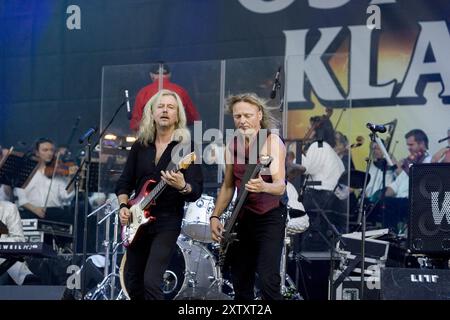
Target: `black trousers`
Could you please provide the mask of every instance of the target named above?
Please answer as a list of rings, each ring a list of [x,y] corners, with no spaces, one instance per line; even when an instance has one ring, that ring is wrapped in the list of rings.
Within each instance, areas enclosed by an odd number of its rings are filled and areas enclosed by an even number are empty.
[[[141,238],[135,243],[127,249],[127,260],[124,270],[127,290],[132,300],[164,300],[164,295],[161,288],[164,273],[170,263],[170,259],[176,247],[176,242],[181,230],[169,230],[167,231],[153,231],[143,233]]]
[[[265,300],[282,300],[281,289],[280,264],[284,237],[284,233],[287,211],[285,206],[281,206],[270,211],[263,215],[259,215],[247,212],[239,222],[238,229],[238,237],[239,241],[233,244],[230,260],[231,273],[232,281],[235,293],[235,300],[254,300],[255,271],[258,275],[261,297]]]

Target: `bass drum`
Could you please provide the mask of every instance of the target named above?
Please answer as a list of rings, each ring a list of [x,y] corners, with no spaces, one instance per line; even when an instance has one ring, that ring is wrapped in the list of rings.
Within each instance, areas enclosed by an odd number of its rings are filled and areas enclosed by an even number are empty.
[[[177,241],[177,247],[168,268],[163,276],[163,282],[162,289],[164,294],[165,300],[171,300],[175,299],[182,300],[199,300],[206,299],[208,294],[214,291],[216,286],[213,282],[217,279],[217,273],[215,267],[215,260],[213,254],[204,246],[191,240],[184,236],[180,236]],[[124,271],[126,263],[126,254],[123,255],[119,270],[121,287],[126,297],[129,299],[124,275]]]

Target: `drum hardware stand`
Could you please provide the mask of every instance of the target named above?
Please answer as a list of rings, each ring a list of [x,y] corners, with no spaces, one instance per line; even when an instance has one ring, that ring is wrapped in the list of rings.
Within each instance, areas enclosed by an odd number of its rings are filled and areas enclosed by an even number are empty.
[[[103,245],[105,248],[105,255],[104,278],[97,286],[96,290],[91,294],[87,295],[84,299],[95,300],[100,296],[108,300],[120,300],[125,297],[124,294],[123,289],[120,290],[116,298],[115,294],[116,288],[116,278],[120,280],[120,275],[116,272],[117,262],[117,251],[124,241],[118,242],[118,215],[119,207],[111,211],[111,201],[108,200],[105,204],[95,210],[88,215],[89,217],[96,213],[104,207],[107,214],[96,224],[101,225],[106,219],[105,230],[105,238]],[[110,261],[110,219],[112,214],[114,214],[114,227],[112,247],[112,253],[111,264]],[[112,270],[109,272],[110,265]],[[109,298],[108,295],[108,288],[109,290]]]
[[[290,245],[291,241],[287,234],[287,224],[286,222],[285,232],[283,241],[283,245],[281,259],[280,273],[281,281],[281,293],[285,299],[294,300],[303,300],[296,287],[290,276],[286,273],[286,261],[288,256],[287,251],[287,246]],[[285,286],[287,282],[288,286]]]
[[[234,295],[234,289],[232,283],[228,280],[224,279],[221,271],[221,267],[217,264],[215,264],[216,273],[216,277],[210,276],[209,279],[213,281],[212,282],[208,289],[211,289],[217,286],[217,292],[221,294],[223,294],[223,285],[225,285],[229,287],[232,291],[231,295]]]

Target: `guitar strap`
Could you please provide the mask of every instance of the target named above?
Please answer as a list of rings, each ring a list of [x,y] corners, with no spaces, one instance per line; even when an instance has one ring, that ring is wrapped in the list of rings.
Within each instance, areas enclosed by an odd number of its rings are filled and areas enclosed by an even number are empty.
[[[161,170],[168,171],[175,169],[177,164],[173,162],[171,156],[173,151],[174,152],[180,157],[180,159],[185,156],[189,153],[191,152],[192,146],[190,146],[191,148],[185,146],[188,144],[184,144],[180,142],[174,141],[172,141],[167,148],[171,147],[170,148],[170,153],[167,149],[168,154],[167,155],[165,150],[157,165],[156,164],[156,168],[155,172],[156,172],[158,176]],[[167,165],[165,169],[163,169],[163,165],[162,165],[167,158],[169,160]],[[186,151],[187,149],[188,153],[184,152],[180,155],[180,151]]]
[[[171,158],[171,154],[177,143],[178,142],[172,141],[171,141],[164,152],[162,153],[161,157],[155,167],[156,176],[159,176],[160,171],[164,170],[165,171],[171,170],[175,168],[175,164],[172,162]],[[168,163],[165,169],[163,169],[163,163],[165,162],[168,161]],[[156,154],[156,149],[155,152]]]

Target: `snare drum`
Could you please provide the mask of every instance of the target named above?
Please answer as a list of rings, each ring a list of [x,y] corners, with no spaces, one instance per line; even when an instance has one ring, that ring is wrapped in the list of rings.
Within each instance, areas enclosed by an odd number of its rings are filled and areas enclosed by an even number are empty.
[[[202,195],[197,201],[189,204],[186,210],[182,228],[183,233],[195,240],[206,243],[210,243],[213,241],[211,237],[210,225],[210,221],[209,219],[214,209],[214,198],[210,196],[206,195]]]

